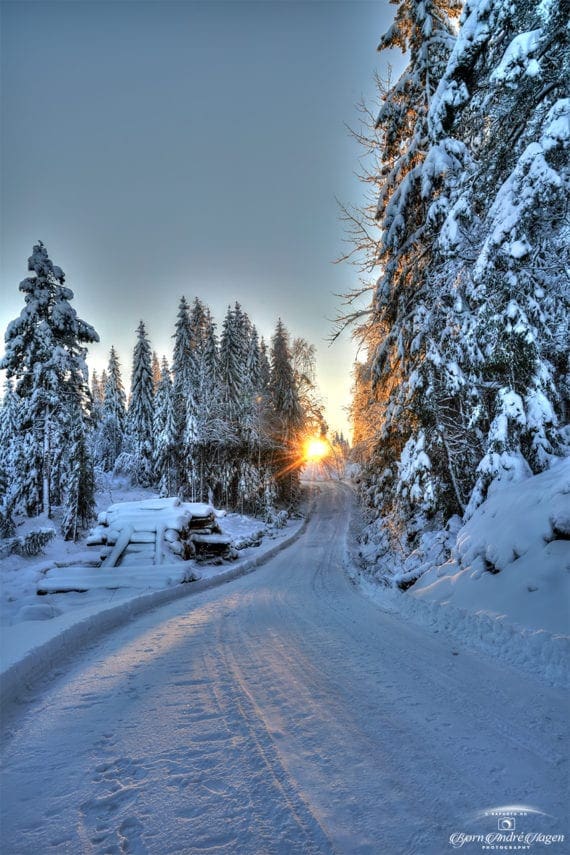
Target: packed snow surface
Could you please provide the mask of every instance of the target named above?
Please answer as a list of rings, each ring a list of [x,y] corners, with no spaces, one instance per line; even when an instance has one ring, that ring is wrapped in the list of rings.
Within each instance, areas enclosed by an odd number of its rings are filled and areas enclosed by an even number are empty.
[[[519,830],[564,833],[567,791],[564,763],[568,727],[564,694],[500,663],[469,651],[385,612],[358,593],[344,572],[346,528],[352,496],[341,484],[322,485],[321,501],[303,537],[256,573],[153,611],[100,640],[63,673],[41,685],[8,719],[3,757],[6,786],[2,803],[3,848],[5,852],[196,853],[255,855],[262,853],[326,853],[439,855],[450,850],[450,834],[497,832],[497,821],[483,812],[506,805],[526,805],[533,813],[517,820]],[[561,855],[565,845],[551,845],[547,851]]]

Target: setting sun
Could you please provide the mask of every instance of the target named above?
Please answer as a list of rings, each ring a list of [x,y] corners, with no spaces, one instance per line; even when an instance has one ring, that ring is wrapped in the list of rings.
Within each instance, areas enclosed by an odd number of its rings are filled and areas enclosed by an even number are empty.
[[[329,446],[327,442],[320,438],[316,437],[311,437],[305,441],[304,448],[304,455],[306,460],[310,462],[316,462],[322,460],[329,452]]]

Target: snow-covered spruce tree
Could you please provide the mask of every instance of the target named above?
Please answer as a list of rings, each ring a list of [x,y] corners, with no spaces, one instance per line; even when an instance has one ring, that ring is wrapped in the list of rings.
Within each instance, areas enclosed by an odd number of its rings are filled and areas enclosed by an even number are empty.
[[[19,432],[19,399],[14,391],[12,381],[8,379],[5,383],[4,394],[0,411],[0,538],[11,536],[14,531],[13,515],[19,491],[18,460]]]
[[[126,427],[126,397],[122,381],[120,364],[115,348],[111,346],[107,372],[105,372],[106,380],[103,392],[103,398],[101,422],[97,452],[98,461],[101,465],[104,471],[112,471],[116,461],[122,449]]]
[[[374,418],[367,419],[359,409],[356,435],[365,466],[364,484],[369,504],[400,519],[411,536],[439,505],[454,505],[446,481],[437,470],[441,460],[441,440],[429,431],[435,452],[433,463],[414,441],[424,418],[433,419],[424,414],[426,400],[421,391],[421,375],[425,367],[425,356],[420,347],[420,333],[429,338],[430,314],[425,305],[432,300],[427,276],[433,230],[427,214],[431,198],[425,191],[425,178],[434,168],[428,161],[429,146],[428,119],[430,104],[454,43],[460,4],[457,0],[419,3],[414,0],[399,1],[394,23],[380,42],[379,50],[397,47],[409,53],[409,64],[395,84],[377,79],[380,103],[374,127],[370,127],[372,112],[363,106],[365,129],[355,134],[375,162],[361,177],[378,194],[373,220],[367,207],[354,213],[343,209],[356,258],[363,257],[359,267],[367,275],[379,272],[369,313],[352,306],[355,299],[371,289],[368,283],[346,297],[351,309],[342,322],[359,323],[355,333],[367,353],[367,362],[359,370],[357,379],[359,396],[374,412]],[[408,441],[406,468],[399,465]],[[415,448],[418,467],[413,463]]]
[[[193,302],[189,317],[191,372],[191,382],[192,394],[186,398],[186,427],[185,440],[186,468],[189,485],[189,496],[193,501],[205,498],[205,480],[208,463],[207,439],[208,429],[205,423],[205,412],[208,408],[207,396],[210,389],[210,384],[206,375],[211,354],[211,318],[205,306],[197,296]]]
[[[373,357],[357,374],[355,438],[365,445],[365,483],[369,503],[380,510],[406,552],[437,511],[442,522],[456,511],[468,514],[484,499],[492,482],[541,470],[559,451],[557,427],[567,408],[568,291],[565,276],[568,240],[567,102],[568,64],[565,23],[557,2],[504,4],[498,0],[473,1],[465,5],[459,35],[430,102],[424,123],[425,141],[420,158],[410,173],[401,175],[387,205],[381,193],[379,209],[382,235],[379,245],[384,264],[371,318],[364,328],[364,341]],[[374,433],[375,418],[361,415],[368,395],[369,413],[379,415],[380,435]],[[378,167],[378,182],[391,173]],[[368,375],[375,381],[367,392]]]
[[[412,515],[421,520],[442,504],[450,504],[446,480],[441,471],[441,438],[426,407],[426,397],[421,387],[426,366],[424,343],[430,339],[430,305],[434,296],[428,277],[432,231],[427,215],[430,198],[425,191],[425,174],[431,174],[433,166],[428,161],[428,114],[432,97],[443,74],[453,45],[460,5],[457,0],[423,3],[407,0],[399,4],[394,24],[380,42],[379,49],[398,47],[409,52],[409,64],[397,82],[384,95],[376,123],[382,145],[379,169],[379,195],[376,215],[381,231],[377,258],[381,269],[374,296],[370,351],[374,397],[383,404],[377,442],[373,452],[371,487],[374,503],[380,501],[384,513],[395,510],[413,536]]]
[[[152,483],[153,473],[152,465],[153,447],[153,387],[151,357],[151,350],[144,322],[140,321],[137,331],[137,340],[133,353],[133,362],[127,424],[127,428],[132,449],[133,461],[133,475],[138,484],[148,486]]]
[[[203,306],[204,315],[201,325],[201,333],[195,352],[195,358],[197,374],[197,397],[195,459],[198,478],[198,491],[201,499],[205,501],[217,497],[216,487],[220,481],[220,467],[224,454],[223,450],[227,439],[227,426],[224,416],[224,409],[222,405],[219,375],[219,361],[218,346],[215,323],[208,308]]]
[[[176,449],[176,428],[174,416],[174,409],[173,390],[169,366],[167,360],[163,357],[161,368],[161,378],[154,399],[153,432],[153,461],[154,481],[157,485],[161,496],[172,496],[176,494],[177,487],[176,476],[177,478],[176,465],[177,458]]]
[[[101,422],[103,401],[104,397],[104,379],[98,375],[97,371],[93,370],[91,373],[91,388],[92,410],[92,417],[94,429],[97,429]]]
[[[304,427],[304,417],[299,398],[291,357],[288,332],[279,318],[272,341],[271,356],[270,397],[274,423],[273,440],[279,451],[277,457],[279,498],[289,502],[296,498],[299,486],[299,472],[295,465],[298,454],[297,441]]]
[[[222,417],[225,425],[225,440],[220,460],[222,477],[221,482],[226,502],[236,507],[239,499],[239,477],[240,463],[249,456],[249,424],[247,418],[248,403],[250,399],[247,372],[247,363],[251,322],[237,301],[233,308],[229,306],[223,323],[219,352],[220,397]]]
[[[5,334],[6,352],[0,364],[6,371],[8,377],[16,380],[15,391],[20,400],[20,440],[19,499],[30,516],[42,512],[50,516],[53,500],[60,502],[64,492],[64,480],[71,447],[70,423],[78,417],[85,423],[89,416],[91,397],[87,382],[86,349],[83,345],[100,340],[93,327],[78,318],[70,303],[74,293],[64,285],[65,277],[63,271],[52,263],[43,244],[39,241],[28,261],[28,268],[34,275],[23,280],[20,285],[26,304],[19,317],[10,323]],[[89,502],[89,496],[82,496],[81,501]]]
[[[88,438],[85,421],[80,404],[76,402],[73,406],[68,422],[69,451],[63,478],[63,502],[62,533],[66,540],[77,540],[81,527],[85,527],[94,515],[95,504],[94,499],[94,483],[93,464],[89,450]]]
[[[247,332],[247,322],[240,306],[237,302],[233,308],[229,307],[224,319],[220,343],[220,351],[219,364],[222,399],[224,405],[228,427],[236,442],[239,443],[243,403],[243,395],[246,382],[246,364],[248,347]]]
[[[299,399],[298,390],[292,363],[288,332],[279,318],[272,341],[271,356],[271,367],[270,386],[272,405],[280,424],[279,435],[281,442],[286,443],[294,439],[303,425],[303,415]]]
[[[196,410],[195,395],[195,369],[192,350],[192,334],[189,308],[186,300],[183,296],[180,301],[175,328],[172,370],[174,419],[177,451],[176,468],[177,491],[185,496],[190,494],[187,467],[188,456],[186,443],[194,428],[192,417]],[[191,417],[189,425],[189,413]]]
[[[161,367],[158,355],[155,350],[152,353],[152,367],[153,387],[153,391],[155,396],[161,379]]]
[[[429,215],[439,228],[436,262],[432,267],[431,281],[444,282],[447,302],[454,310],[453,324],[447,323],[446,347],[455,359],[455,374],[464,391],[456,399],[450,412],[469,440],[471,456],[456,454],[458,478],[469,513],[483,500],[493,481],[515,478],[544,469],[560,450],[558,426],[568,419],[568,280],[569,194],[568,143],[570,123],[570,102],[567,97],[570,78],[567,19],[557,1],[505,3],[494,1],[466,3],[459,37],[432,104],[429,119],[434,156],[443,149],[460,151],[463,169],[449,163]]]
[[[258,331],[253,324],[249,338],[247,355],[246,360],[246,375],[249,386],[254,390],[258,390],[260,386],[260,347]]]
[[[268,393],[270,385],[270,362],[266,343],[263,337],[260,339],[259,350],[259,387],[262,393]]]

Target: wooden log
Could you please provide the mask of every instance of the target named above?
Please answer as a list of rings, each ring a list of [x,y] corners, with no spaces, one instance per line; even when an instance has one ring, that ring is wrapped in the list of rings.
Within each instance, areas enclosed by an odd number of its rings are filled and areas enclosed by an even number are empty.
[[[107,557],[106,557],[101,566],[108,568],[117,566],[119,560],[122,553],[129,543],[133,530],[130,526],[122,530],[116,543]]]
[[[150,543],[154,544],[156,539],[156,531],[139,531],[135,529],[130,539],[130,543],[138,543],[145,544]]]

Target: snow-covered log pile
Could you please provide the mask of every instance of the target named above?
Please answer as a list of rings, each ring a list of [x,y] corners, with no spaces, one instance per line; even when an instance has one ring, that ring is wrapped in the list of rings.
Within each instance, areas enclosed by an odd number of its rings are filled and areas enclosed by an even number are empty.
[[[87,546],[99,547],[103,567],[130,566],[141,564],[160,564],[179,559],[185,560],[206,555],[230,555],[231,539],[221,533],[214,507],[204,503],[186,503],[177,498],[157,498],[147,500],[114,504],[99,515],[97,525],[91,532],[87,540]]]

